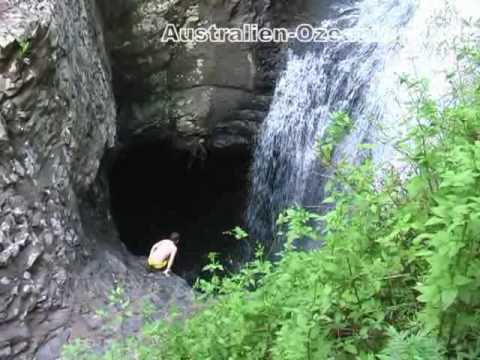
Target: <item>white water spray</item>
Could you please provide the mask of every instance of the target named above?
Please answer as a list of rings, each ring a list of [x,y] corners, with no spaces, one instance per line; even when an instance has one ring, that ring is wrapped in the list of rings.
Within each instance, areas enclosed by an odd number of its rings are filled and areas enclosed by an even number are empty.
[[[365,155],[358,147],[363,143],[375,144],[371,155],[377,163],[390,162],[392,166],[400,167],[398,157],[380,133],[391,139],[399,138],[409,124],[403,124],[408,93],[400,84],[400,76],[405,75],[415,78],[428,79],[434,96],[439,98],[448,95],[451,84],[445,75],[455,70],[458,65],[457,57],[459,45],[475,43],[480,38],[479,31],[480,7],[475,0],[458,0],[454,1],[436,0],[360,0],[353,9],[340,9],[339,13],[347,15],[328,20],[328,24],[344,27],[345,33],[360,34],[364,41],[356,43],[332,43],[306,50],[302,53],[290,51],[286,68],[278,82],[270,111],[259,136],[252,171],[252,185],[247,220],[252,238],[271,245],[276,219],[280,211],[293,205],[318,206],[323,196],[324,177],[328,174],[321,168],[315,152],[315,141],[322,137],[330,122],[330,114],[336,111],[344,111],[350,114],[355,123],[354,128],[337,147],[335,158],[346,158],[353,162],[358,161]]]

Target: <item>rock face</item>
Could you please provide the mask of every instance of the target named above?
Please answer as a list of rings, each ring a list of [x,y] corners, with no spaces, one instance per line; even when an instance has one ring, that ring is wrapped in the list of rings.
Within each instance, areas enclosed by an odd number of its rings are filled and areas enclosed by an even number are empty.
[[[0,359],[30,358],[37,347],[62,328],[69,319],[72,281],[70,270],[73,265],[85,252],[85,237],[79,212],[81,199],[94,181],[105,149],[114,145],[116,112],[111,83],[110,69],[104,49],[102,34],[94,4],[86,0],[35,0],[29,1],[0,2],[0,257]]]
[[[113,9],[106,0],[102,5],[106,21],[106,42],[112,58],[115,90],[119,105],[119,134],[121,142],[130,143],[136,137],[145,138],[174,137],[178,146],[189,146],[194,148],[200,144],[210,149],[251,145],[255,134],[268,109],[278,62],[278,46],[259,44],[198,43],[176,44],[162,42],[162,36],[167,24],[173,24],[176,29],[202,27],[207,28],[214,23],[219,27],[240,27],[246,23],[271,26],[275,8],[270,1],[238,0],[219,1],[179,0],[132,0],[123,2]]]
[[[274,46],[211,44],[172,45],[159,42],[159,35],[167,23],[174,23],[178,27],[203,24],[232,26],[250,22],[268,25],[287,1],[225,0],[121,0],[115,1],[95,0],[0,0],[0,359],[55,359],[63,343],[78,335],[97,334],[96,310],[106,303],[110,290],[121,286],[129,298],[141,298],[146,294],[158,294],[149,299],[159,306],[159,317],[168,303],[176,303],[183,309],[190,307],[191,293],[184,280],[174,277],[168,279],[147,275],[139,259],[131,257],[118,239],[108,208],[108,190],[101,164],[107,150],[140,139],[173,139],[177,146],[202,154],[206,148],[212,149],[249,146],[267,111],[277,68],[278,48]]]

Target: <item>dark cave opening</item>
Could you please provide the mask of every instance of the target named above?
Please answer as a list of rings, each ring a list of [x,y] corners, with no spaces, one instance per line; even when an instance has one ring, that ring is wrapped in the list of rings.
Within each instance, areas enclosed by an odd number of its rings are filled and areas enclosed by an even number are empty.
[[[207,255],[211,252],[218,252],[223,259],[233,262],[239,248],[238,241],[222,233],[241,224],[246,197],[248,172],[251,158],[246,150],[221,150],[210,153],[205,160],[192,157],[191,152],[179,150],[165,142],[132,144],[120,152],[112,165],[109,176],[112,213],[121,239],[133,255],[146,256],[155,242],[168,237],[170,233],[175,231],[181,233],[181,240],[173,271],[189,281],[193,281],[200,273],[202,268],[207,262]]]

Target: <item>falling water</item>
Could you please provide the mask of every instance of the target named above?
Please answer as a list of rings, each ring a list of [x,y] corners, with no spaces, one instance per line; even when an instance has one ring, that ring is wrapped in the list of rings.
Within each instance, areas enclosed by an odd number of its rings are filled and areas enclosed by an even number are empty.
[[[368,143],[377,145],[369,154],[378,162],[388,161],[399,169],[399,160],[386,139],[398,138],[408,125],[401,125],[408,94],[400,85],[400,76],[406,74],[419,78],[429,79],[433,94],[438,97],[448,94],[449,83],[445,74],[457,65],[455,45],[464,40],[477,28],[465,21],[470,16],[476,20],[480,19],[480,7],[475,0],[362,0],[352,6],[338,7],[332,19],[323,24],[341,28],[346,37],[360,36],[362,41],[329,43],[289,52],[286,68],[278,82],[269,114],[263,125],[255,151],[249,207],[247,213],[247,221],[252,238],[277,248],[279,244],[273,244],[275,221],[280,211],[293,205],[316,207],[322,202],[324,179],[330,174],[320,166],[315,150],[315,142],[322,137],[329,124],[332,112],[339,111],[347,112],[355,122],[353,130],[336,147],[334,158],[346,158],[352,162],[359,161],[367,154],[359,150],[359,144]]]

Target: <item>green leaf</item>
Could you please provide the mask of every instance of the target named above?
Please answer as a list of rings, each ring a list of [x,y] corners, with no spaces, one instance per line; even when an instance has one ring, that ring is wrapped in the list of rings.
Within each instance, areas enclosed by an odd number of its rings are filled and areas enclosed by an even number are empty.
[[[443,219],[438,217],[431,217],[425,224],[425,226],[429,226],[444,225],[446,222],[447,221]]]
[[[457,286],[463,286],[471,283],[473,280],[465,276],[458,274],[454,276],[454,284]]]
[[[455,301],[457,297],[459,291],[455,288],[449,288],[451,289],[446,289],[442,291],[441,295],[442,305],[444,310],[448,309]]]
[[[358,352],[357,348],[352,344],[350,343],[346,343],[344,346],[344,348],[347,352],[351,354],[356,355]]]

